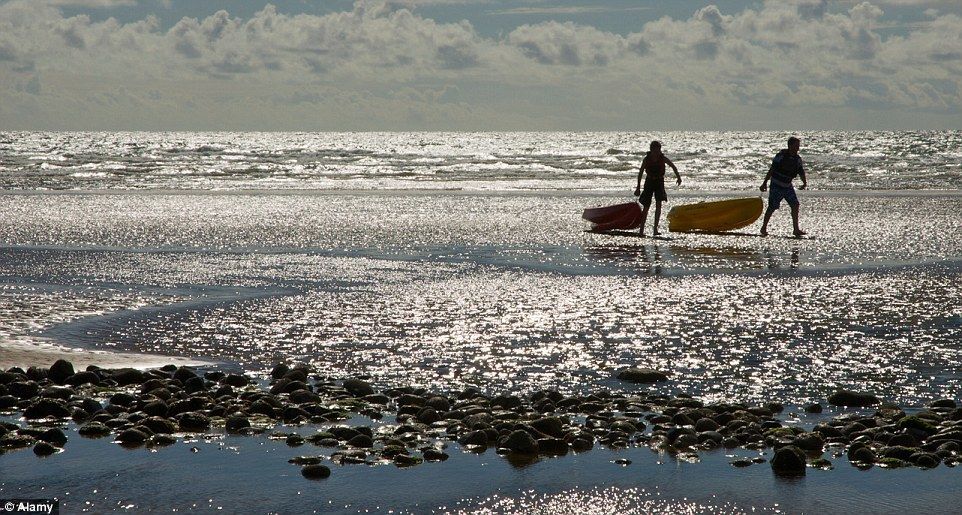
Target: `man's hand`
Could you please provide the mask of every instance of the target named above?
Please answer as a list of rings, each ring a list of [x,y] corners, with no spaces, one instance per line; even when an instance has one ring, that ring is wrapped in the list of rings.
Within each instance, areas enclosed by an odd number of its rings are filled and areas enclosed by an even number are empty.
[[[805,190],[807,186],[807,184],[806,183],[802,183],[800,186],[801,191],[802,190]]]
[[[677,177],[676,180],[677,185],[681,186],[682,181],[680,177]]]
[[[767,183],[763,183],[760,187],[759,189],[763,192],[767,191]]]
[[[634,196],[640,196],[641,192],[640,187],[636,187],[636,188],[634,191]]]

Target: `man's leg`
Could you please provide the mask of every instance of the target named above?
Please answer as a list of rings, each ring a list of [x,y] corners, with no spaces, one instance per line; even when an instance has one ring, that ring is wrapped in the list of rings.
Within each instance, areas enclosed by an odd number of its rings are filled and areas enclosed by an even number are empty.
[[[793,223],[793,234],[796,236],[801,236],[807,234],[806,232],[802,230],[799,226],[799,219],[800,203],[795,203],[791,205],[791,212]]]
[[[767,233],[767,228],[771,217],[777,208],[773,209],[770,200],[769,205],[764,215],[763,224],[759,233],[763,236],[767,236],[768,232]]]
[[[660,233],[658,229],[659,224],[660,220],[662,200],[656,200],[655,214],[653,230],[653,235],[659,235]]]
[[[647,217],[649,210],[650,204],[643,204],[642,206],[641,223],[639,231],[640,236],[645,234],[645,225]]]

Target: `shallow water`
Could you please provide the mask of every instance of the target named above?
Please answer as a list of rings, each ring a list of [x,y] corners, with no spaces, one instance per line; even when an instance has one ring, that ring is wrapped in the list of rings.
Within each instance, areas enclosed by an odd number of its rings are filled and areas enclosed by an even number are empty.
[[[870,389],[891,400],[913,406],[958,392],[962,359],[962,310],[959,306],[962,195],[808,194],[803,221],[813,239],[781,238],[790,229],[786,213],[777,213],[769,239],[756,237],[757,224],[734,236],[670,235],[669,241],[583,234],[578,208],[606,202],[607,197],[593,194],[520,195],[516,194],[270,194],[255,194],[7,194],[0,212],[4,285],[0,298],[8,315],[0,330],[9,337],[41,336],[72,345],[223,359],[257,370],[286,359],[306,360],[328,375],[366,374],[385,384],[416,384],[447,390],[474,384],[492,391],[525,391],[547,387],[571,390],[621,386],[610,377],[624,366],[648,366],[671,372],[674,380],[664,387],[714,399],[809,401],[820,399],[839,386]],[[678,195],[678,203],[710,197]]]
[[[681,169],[688,188],[722,190],[754,188],[790,134],[781,132],[677,132],[597,133],[536,132],[518,133],[122,133],[0,132],[0,186],[4,189],[396,189],[517,190],[626,190],[652,138],[663,140],[665,151]],[[813,187],[836,190],[883,189],[957,189],[962,187],[962,131],[815,131],[800,133]]]
[[[645,134],[401,135],[351,134],[144,134],[7,133],[0,135],[0,347],[6,342],[52,341],[67,346],[213,358],[228,367],[260,372],[280,360],[309,361],[324,376],[368,375],[379,386],[402,384],[452,390],[471,384],[489,391],[637,389],[611,379],[618,369],[635,364],[669,371],[671,380],[653,389],[684,392],[710,400],[806,402],[823,398],[839,386],[871,391],[913,409],[942,396],[958,399],[962,370],[962,212],[959,133],[820,133],[803,134],[814,191],[800,192],[808,239],[791,239],[787,209],[776,213],[769,238],[757,238],[758,223],[735,235],[667,235],[670,240],[585,235],[581,209],[625,201]],[[216,437],[149,452],[71,436],[67,451],[39,462],[29,451],[0,455],[0,495],[58,496],[71,511],[147,510],[302,511],[305,505],[318,511],[608,512],[905,511],[951,512],[959,502],[957,469],[859,471],[840,458],[834,471],[811,470],[800,482],[779,481],[766,464],[735,470],[723,452],[706,453],[697,465],[642,449],[602,450],[515,467],[499,456],[452,453],[451,461],[412,468],[339,466],[325,482],[304,481],[286,459],[304,452],[264,438]],[[670,205],[757,194],[756,185],[780,133],[661,134],[686,176],[683,189],[669,188]],[[616,456],[634,460],[627,468],[612,464]]]

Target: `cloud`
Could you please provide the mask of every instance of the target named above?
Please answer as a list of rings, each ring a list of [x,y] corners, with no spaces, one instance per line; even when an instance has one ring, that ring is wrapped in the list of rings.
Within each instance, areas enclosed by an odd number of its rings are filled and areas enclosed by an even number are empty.
[[[323,15],[281,13],[271,5],[245,18],[221,10],[200,18],[185,17],[165,29],[154,16],[127,22],[91,15],[69,16],[50,2],[15,0],[0,5],[0,122],[16,126],[75,118],[77,123],[118,120],[183,127],[231,124],[229,128],[288,122],[309,127],[401,127],[409,121],[416,127],[550,127],[624,125],[658,110],[663,119],[676,119],[670,109],[687,112],[690,120],[704,120],[710,112],[757,113],[807,107],[857,111],[866,109],[924,113],[962,111],[962,17],[930,11],[926,22],[896,33],[882,32],[889,20],[879,2],[859,2],[840,12],[821,0],[769,0],[756,7],[730,12],[709,4],[682,18],[664,17],[647,22],[636,32],[621,35],[586,24],[550,21],[523,24],[499,37],[482,36],[469,21],[440,23],[409,8],[427,3],[359,1],[350,9]],[[91,2],[99,7],[123,2]],[[414,95],[415,91],[444,93]]]
[[[621,12],[644,11],[650,10],[651,7],[642,6],[632,7],[602,6],[543,6],[539,7],[519,7],[487,11],[488,15],[558,15],[591,14]]]

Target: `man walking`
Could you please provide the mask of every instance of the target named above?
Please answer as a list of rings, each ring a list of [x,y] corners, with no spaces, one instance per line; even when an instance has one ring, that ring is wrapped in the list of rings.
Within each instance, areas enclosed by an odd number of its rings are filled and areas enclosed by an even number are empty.
[[[800,139],[792,135],[788,140],[788,148],[780,151],[774,158],[771,166],[760,188],[763,192],[769,189],[768,182],[771,181],[768,205],[760,232],[762,236],[767,236],[768,224],[772,215],[779,207],[783,199],[790,205],[794,229],[793,234],[798,237],[808,234],[799,227],[799,211],[800,205],[792,181],[797,175],[802,179],[800,189],[804,190],[807,185],[805,172],[802,161],[798,153],[800,146]]]

